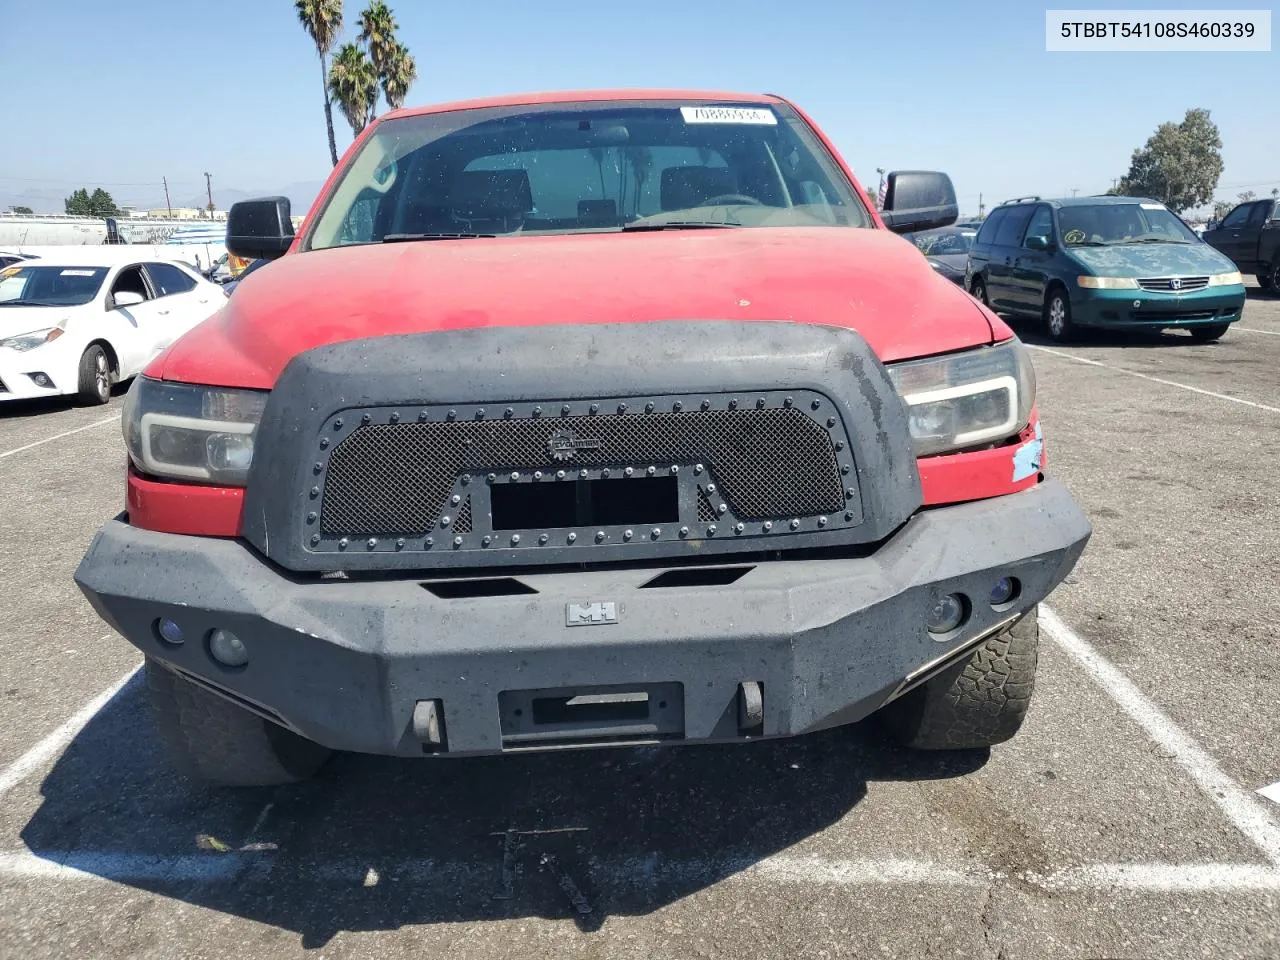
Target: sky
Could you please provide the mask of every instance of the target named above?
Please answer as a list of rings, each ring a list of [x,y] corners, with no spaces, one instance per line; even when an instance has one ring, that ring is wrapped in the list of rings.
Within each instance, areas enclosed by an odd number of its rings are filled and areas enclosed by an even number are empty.
[[[406,102],[420,104],[515,92],[622,87],[666,87],[779,93],[799,104],[826,131],[863,184],[874,192],[877,169],[942,169],[953,177],[963,214],[1014,196],[1100,193],[1127,170],[1130,156],[1162,121],[1180,120],[1189,107],[1207,107],[1221,131],[1225,165],[1217,196],[1227,199],[1248,188],[1263,196],[1280,183],[1280,51],[1253,53],[1046,53],[1044,5],[1017,0],[925,2],[647,0],[641,4],[607,4],[577,0],[389,0],[420,74]],[[319,61],[288,0],[196,4],[171,0],[0,0],[0,70],[6,94],[0,129],[0,207],[22,194],[37,210],[61,212],[61,199],[78,186],[104,186],[119,204],[163,206],[165,176],[176,206],[203,196],[209,171],[216,203],[222,191],[274,192],[323,181],[329,170]],[[345,40],[353,37],[362,0],[347,0]],[[340,152],[352,141],[350,127],[334,110]],[[1166,2],[1160,8],[1215,6]]]

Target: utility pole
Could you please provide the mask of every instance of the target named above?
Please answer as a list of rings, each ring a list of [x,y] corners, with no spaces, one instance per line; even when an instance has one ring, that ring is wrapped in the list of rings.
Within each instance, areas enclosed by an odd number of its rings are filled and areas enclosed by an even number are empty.
[[[169,218],[172,219],[172,210],[169,192],[167,184],[167,178],[162,176],[162,183],[164,184],[164,188],[166,199],[166,205]]]
[[[983,200],[983,195],[980,191],[979,197],[978,212],[978,219],[983,219],[985,208]]]
[[[207,215],[212,221],[214,206],[212,198],[211,185],[211,173],[205,172],[208,200]]]
[[[1079,188],[1071,188],[1071,194],[1073,198],[1077,195],[1078,191]]]

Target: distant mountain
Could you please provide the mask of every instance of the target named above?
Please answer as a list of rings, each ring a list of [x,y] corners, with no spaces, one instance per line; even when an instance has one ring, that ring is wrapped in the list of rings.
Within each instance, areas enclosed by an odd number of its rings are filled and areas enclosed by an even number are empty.
[[[220,209],[226,209],[236,201],[257,197],[282,195],[288,197],[294,214],[304,214],[309,209],[323,184],[319,181],[296,181],[281,187],[248,191],[235,188],[215,188],[213,192],[215,205]],[[64,213],[64,196],[70,196],[71,190],[61,192],[55,189],[25,189],[21,191],[8,190],[0,185],[0,212],[8,212],[12,206],[27,206],[37,213]],[[172,197],[173,206],[203,208],[208,201],[205,193],[185,197]],[[135,205],[136,209],[161,209],[166,206],[163,194],[157,197],[139,199]]]

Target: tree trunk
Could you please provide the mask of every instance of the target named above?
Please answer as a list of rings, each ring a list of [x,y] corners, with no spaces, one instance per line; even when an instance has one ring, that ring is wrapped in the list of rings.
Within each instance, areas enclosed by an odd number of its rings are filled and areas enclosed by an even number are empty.
[[[323,51],[319,56],[322,67],[322,84],[324,92],[324,107],[328,139],[332,165],[336,168],[338,161],[338,156],[334,131],[331,100],[329,92],[327,63]]]

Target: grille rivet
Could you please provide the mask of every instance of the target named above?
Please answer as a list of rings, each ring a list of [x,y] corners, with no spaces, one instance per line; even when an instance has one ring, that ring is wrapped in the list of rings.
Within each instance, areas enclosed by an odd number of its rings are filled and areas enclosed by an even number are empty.
[[[731,399],[728,403],[728,408],[731,410],[736,410],[738,406],[738,399]]]
[[[560,412],[562,416],[568,416],[570,412],[570,405],[566,404],[562,406]]]
[[[402,550],[405,546],[406,542],[404,538],[398,538],[395,543],[396,550]]]
[[[491,537],[487,535],[482,538],[482,546],[486,547],[491,544]]]
[[[307,523],[314,523],[317,518],[317,513],[313,511],[307,514]]]
[[[835,451],[842,451],[844,448],[844,443],[841,441],[837,441],[834,445]]]
[[[734,528],[736,533],[741,534],[745,529],[745,524],[739,521]]]
[[[714,494],[716,491],[716,485],[713,483],[709,483],[706,488],[707,494]]]
[[[651,537],[655,539],[661,536],[661,528],[656,527],[651,530]]]
[[[475,413],[475,419],[484,419],[486,413],[484,408],[479,408]]]
[[[767,532],[771,531],[773,527],[772,521],[765,521],[763,525],[763,531]]]
[[[557,470],[556,476],[558,480],[564,480],[566,475],[564,470]]]
[[[470,475],[464,473],[461,478],[462,485],[466,485],[470,483],[471,479]]]
[[[513,471],[510,475],[510,480],[514,482],[520,480],[520,475],[518,471]]]
[[[654,409],[654,404],[651,402],[647,402],[644,409],[646,413],[652,413]]]
[[[535,481],[542,479],[543,475],[542,471],[539,470],[534,472],[533,476]]]
[[[602,478],[607,479],[611,476],[611,470],[608,468],[604,468],[602,471]]]
[[[705,411],[709,409],[711,405],[709,400],[703,399],[701,402],[700,406],[703,411]]]
[[[459,536],[456,536],[453,541],[453,547],[457,548],[461,547],[463,543],[463,537]]]
[[[764,408],[766,404],[765,398],[758,398],[756,401],[756,408],[759,409]]]
[[[687,537],[689,533],[689,528],[686,526],[682,526],[679,531],[680,537]]]
[[[845,492],[846,499],[852,499],[855,494],[854,488],[847,488]]]
[[[793,530],[798,529],[800,525],[800,520],[793,518],[790,522],[790,528]]]
[[[682,404],[679,400],[673,403],[673,411],[678,412],[682,411]]]
[[[342,429],[344,422],[342,418],[338,418],[334,421],[333,428],[336,430]]]
[[[504,418],[509,419],[513,417],[514,413],[514,409],[509,407],[504,409]]]
[[[841,466],[841,474],[845,475],[849,474],[850,470],[850,465],[846,464]]]
[[[434,546],[434,538],[430,536],[425,539],[425,547],[430,548]]]
[[[320,441],[320,445],[321,449],[325,449],[329,446],[330,442],[328,438],[322,438]]]
[[[617,411],[620,415],[621,414],[625,413],[627,409],[627,404],[624,402],[618,404]]]
[[[400,419],[400,414],[397,412],[393,412],[390,416],[390,423],[398,423]]]
[[[656,475],[656,467],[652,465],[647,468],[646,473],[650,476]]]
[[[845,513],[845,521],[851,521],[854,519],[854,515],[851,511]]]
[[[784,400],[784,408],[791,408],[793,405],[793,397],[786,397]]]
[[[346,549],[349,543],[348,539],[344,537],[340,539],[338,543],[339,549]]]
[[[717,530],[717,526],[714,524],[712,524],[707,527],[707,533],[712,536],[716,534]]]
[[[835,417],[829,417],[826,422],[827,426],[831,428],[835,427],[837,421]]]
[[[597,531],[595,535],[595,539],[597,543],[601,542],[605,539],[605,535],[604,531]]]
[[[518,545],[521,539],[520,534],[513,534],[510,541],[512,545]]]
[[[817,399],[813,399],[811,402],[811,409],[815,410],[820,409],[821,401]]]
[[[694,474],[701,474],[704,469],[704,465],[700,463],[695,463],[694,468]]]
[[[629,540],[633,538],[634,532],[630,529],[626,529],[623,533],[624,540]]]
[[[629,477],[633,475],[634,471],[632,467],[626,467],[624,470],[624,475]]]
[[[321,539],[320,534],[313,534],[310,539],[310,542],[314,545],[319,544]]]
[[[367,425],[371,422],[372,418],[370,414],[366,413],[361,416],[361,424]]]
[[[532,415],[535,417],[540,417],[542,413],[542,408],[539,406],[535,406],[532,411]]]
[[[544,533],[539,536],[538,541],[540,545],[545,545],[548,541],[548,535]]]
[[[825,526],[829,519],[825,516],[820,516],[818,520],[818,526]]]
[[[486,478],[488,483],[494,483],[496,480],[496,473],[489,473]]]
[[[441,527],[446,527],[450,525],[452,519],[447,515],[443,515],[440,520]]]
[[[372,549],[376,548],[378,542],[376,538],[369,538],[366,543],[367,549]]]
[[[460,495],[455,494],[451,498],[451,504],[456,506],[460,503],[461,499]]]
[[[319,494],[320,490],[318,486],[313,486],[309,492],[311,498],[316,498]]]
[[[672,465],[670,468],[670,473],[673,475],[678,475],[679,471],[679,465]]]
[[[318,474],[323,471],[323,466],[321,462],[315,462],[313,465],[313,471]]]
[[[587,479],[589,476],[589,471],[586,469],[581,469],[579,472],[579,477],[582,479]]]
[[[567,541],[571,544],[575,542],[577,538],[576,533],[570,532],[567,537]]]
[[[598,413],[599,409],[599,403],[593,403],[590,405],[589,412],[594,415]]]
[[[447,414],[447,419],[451,421],[455,420],[457,415],[456,410],[450,409]]]
[[[726,503],[722,503],[717,506],[717,511],[720,515],[724,515],[727,511],[728,508]]]

